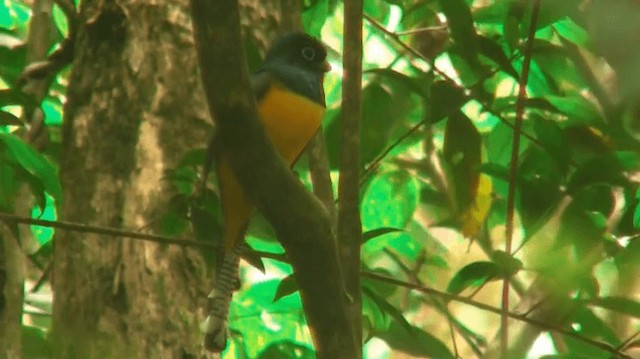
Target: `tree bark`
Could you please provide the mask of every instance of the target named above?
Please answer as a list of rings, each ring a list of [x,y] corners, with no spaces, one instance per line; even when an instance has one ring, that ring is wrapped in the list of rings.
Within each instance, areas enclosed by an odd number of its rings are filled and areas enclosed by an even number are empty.
[[[210,131],[197,75],[187,4],[183,1],[161,4],[144,0],[133,0],[122,2],[86,0],[82,4],[73,65],[64,112],[63,139],[61,154],[61,180],[64,191],[64,202],[59,216],[62,220],[120,228],[140,228],[162,214],[170,195],[163,178],[165,170],[174,166],[185,152],[205,144]],[[178,247],[78,232],[58,231],[55,242],[53,339],[55,355],[59,358],[186,358],[207,357],[201,346],[202,335],[200,329],[209,283],[202,258],[195,252]]]
[[[22,309],[23,305],[25,272],[24,263],[24,255],[13,233],[5,223],[0,222],[0,357],[10,359],[21,357],[21,337]]]

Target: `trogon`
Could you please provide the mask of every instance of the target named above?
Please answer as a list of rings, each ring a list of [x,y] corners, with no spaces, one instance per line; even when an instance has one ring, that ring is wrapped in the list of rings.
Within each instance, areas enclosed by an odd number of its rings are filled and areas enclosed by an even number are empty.
[[[267,135],[282,158],[290,165],[294,164],[310,140],[318,130],[325,111],[325,102],[323,86],[324,74],[330,70],[325,47],[320,41],[304,33],[291,33],[280,37],[274,42],[267,52],[263,62],[251,78],[252,86],[257,102],[259,119]],[[222,260],[217,270],[215,287],[209,296],[209,314],[205,326],[205,347],[209,350],[218,352],[226,348],[227,336],[227,316],[232,294],[236,285],[238,259],[252,210],[252,205],[236,178],[223,152],[210,145],[210,151],[214,151],[215,162],[223,214],[223,247]],[[205,177],[209,165],[205,162]]]

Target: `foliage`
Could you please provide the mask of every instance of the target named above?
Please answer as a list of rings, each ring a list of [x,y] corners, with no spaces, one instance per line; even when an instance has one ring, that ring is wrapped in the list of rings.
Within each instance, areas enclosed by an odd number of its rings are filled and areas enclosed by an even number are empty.
[[[363,89],[361,213],[365,240],[362,248],[363,270],[453,294],[461,294],[499,308],[500,292],[494,281],[509,280],[517,302],[532,303],[522,311],[534,313],[539,305],[554,303],[557,316],[542,316],[553,334],[550,347],[528,353],[531,357],[604,358],[612,355],[593,345],[593,340],[619,352],[633,347],[640,315],[639,286],[624,287],[624,276],[636,277],[640,270],[640,157],[638,37],[639,9],[632,1],[544,0],[536,26],[526,100],[517,96],[532,13],[530,2],[513,0],[390,0],[365,2],[365,43]],[[62,200],[55,151],[65,84],[64,72],[57,75],[48,94],[40,104],[21,91],[17,81],[25,66],[25,46],[30,10],[21,0],[10,0],[0,6],[0,210],[12,212],[13,199],[21,184],[29,185],[41,210],[51,214]],[[481,309],[458,304],[452,297],[421,293],[387,282],[369,278],[363,281],[363,308],[368,358],[389,357],[390,351],[441,358],[480,355],[493,345],[500,318]],[[243,266],[244,285],[231,307],[232,344],[224,357],[253,358],[313,358],[312,346],[290,266],[283,261],[253,256],[250,262],[265,273]],[[191,153],[165,177],[178,189],[163,220],[165,234],[179,235],[192,223],[198,240],[213,241],[221,226],[214,180],[201,197],[194,197],[203,153]],[[340,68],[342,5],[335,0],[306,1],[303,22],[309,32],[320,36],[332,47],[331,66]],[[324,127],[332,173],[336,176],[340,147],[340,77],[336,71],[326,78],[327,114]],[[18,136],[25,126],[23,118],[35,106],[43,109],[53,134],[52,151],[40,154]],[[257,252],[283,253],[267,223],[259,218],[253,221],[248,242]],[[504,251],[509,186],[516,186],[516,250],[511,254]],[[44,339],[45,327],[24,326],[25,342],[37,343],[25,350],[25,358],[46,355],[50,346]],[[525,101],[516,180],[509,180],[517,101]],[[55,21],[62,39],[69,31],[59,10]],[[50,233],[41,241],[45,259],[50,261]],[[303,182],[309,183],[304,162],[297,167]],[[203,251],[205,258],[214,261],[211,251]]]

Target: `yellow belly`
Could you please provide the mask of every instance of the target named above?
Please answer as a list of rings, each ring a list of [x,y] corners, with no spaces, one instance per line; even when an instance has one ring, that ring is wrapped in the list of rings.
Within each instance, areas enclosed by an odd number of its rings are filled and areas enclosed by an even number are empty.
[[[324,107],[304,97],[296,95],[277,85],[273,85],[258,105],[258,113],[267,135],[274,145],[276,149],[288,164],[293,165],[309,141],[319,128],[324,112]],[[252,206],[231,170],[226,159],[222,156],[217,163],[217,174],[220,187],[224,221],[224,233],[225,251],[230,251],[234,244],[243,235],[250,218]]]

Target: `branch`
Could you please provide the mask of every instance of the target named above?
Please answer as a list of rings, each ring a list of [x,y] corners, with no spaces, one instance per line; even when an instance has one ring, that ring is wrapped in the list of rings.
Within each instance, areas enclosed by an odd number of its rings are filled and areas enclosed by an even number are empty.
[[[353,337],[356,342],[362,342],[362,312],[361,303],[360,270],[361,262],[360,253],[362,230],[359,205],[360,201],[360,133],[361,111],[362,53],[362,25],[363,5],[362,0],[344,0],[344,37],[343,41],[344,51],[343,66],[344,67],[342,101],[340,171],[338,194],[339,199],[338,208],[338,224],[337,229],[342,263],[344,267],[346,289],[351,297],[350,314],[351,323],[354,329]],[[357,357],[361,357],[362,353],[358,352]]]
[[[433,295],[448,301],[454,301],[466,304],[495,314],[502,315],[502,309],[498,308],[464,297],[440,291],[427,287],[402,281],[397,279],[371,272],[362,271],[362,276],[383,282],[407,288],[429,295]],[[507,312],[507,316],[516,320],[521,321],[545,330],[553,331],[578,340],[613,354],[618,358],[632,359],[631,357],[621,352],[616,348],[604,343],[579,335],[572,331],[552,325],[528,317],[525,315],[512,312]]]
[[[540,7],[540,0],[535,0],[532,6],[532,12],[528,35],[527,43],[524,54],[522,71],[519,82],[519,91],[516,106],[516,115],[513,132],[513,138],[510,164],[509,183],[507,202],[505,251],[507,255],[511,255],[513,238],[515,206],[515,196],[520,142],[524,112],[526,100],[526,91],[533,48],[537,23]],[[504,279],[502,289],[502,305],[501,328],[501,349],[502,357],[505,358],[508,350],[508,320],[509,298],[509,279]]]
[[[69,222],[50,221],[21,217],[0,211],[0,219],[22,223],[89,233],[101,234],[137,240],[146,240],[161,244],[178,245],[188,247],[214,248],[215,244],[198,241],[151,235],[105,227],[98,227]],[[361,275],[372,279],[413,290],[449,301],[459,302],[497,314],[501,314],[501,309],[478,302],[465,297],[454,295],[424,286],[420,283],[416,284],[388,277],[369,271],[362,271]],[[508,312],[509,317],[541,328],[566,335],[625,358],[630,358],[619,351],[635,337],[638,333],[628,339],[615,349],[610,346],[556,326],[528,318],[529,311],[523,314]],[[253,251],[260,256],[287,263],[291,262],[285,255],[276,253]],[[77,237],[81,238],[91,238],[89,237]]]
[[[320,128],[317,134],[312,138],[307,147],[307,151],[309,160],[309,170],[314,192],[317,198],[321,200],[329,213],[331,219],[332,227],[335,227],[336,215],[336,211],[332,183],[330,175],[330,166],[328,158],[327,151],[322,132],[322,128]]]
[[[194,33],[203,85],[211,114],[216,121],[220,135],[220,145],[246,194],[272,225],[292,264],[296,281],[300,290],[303,306],[319,358],[355,358],[359,356],[361,343],[353,339],[354,328],[349,318],[348,298],[344,292],[343,277],[328,214],[320,202],[308,192],[293,175],[267,138],[257,118],[255,103],[249,81],[241,39],[237,2],[233,0],[191,0]]]

